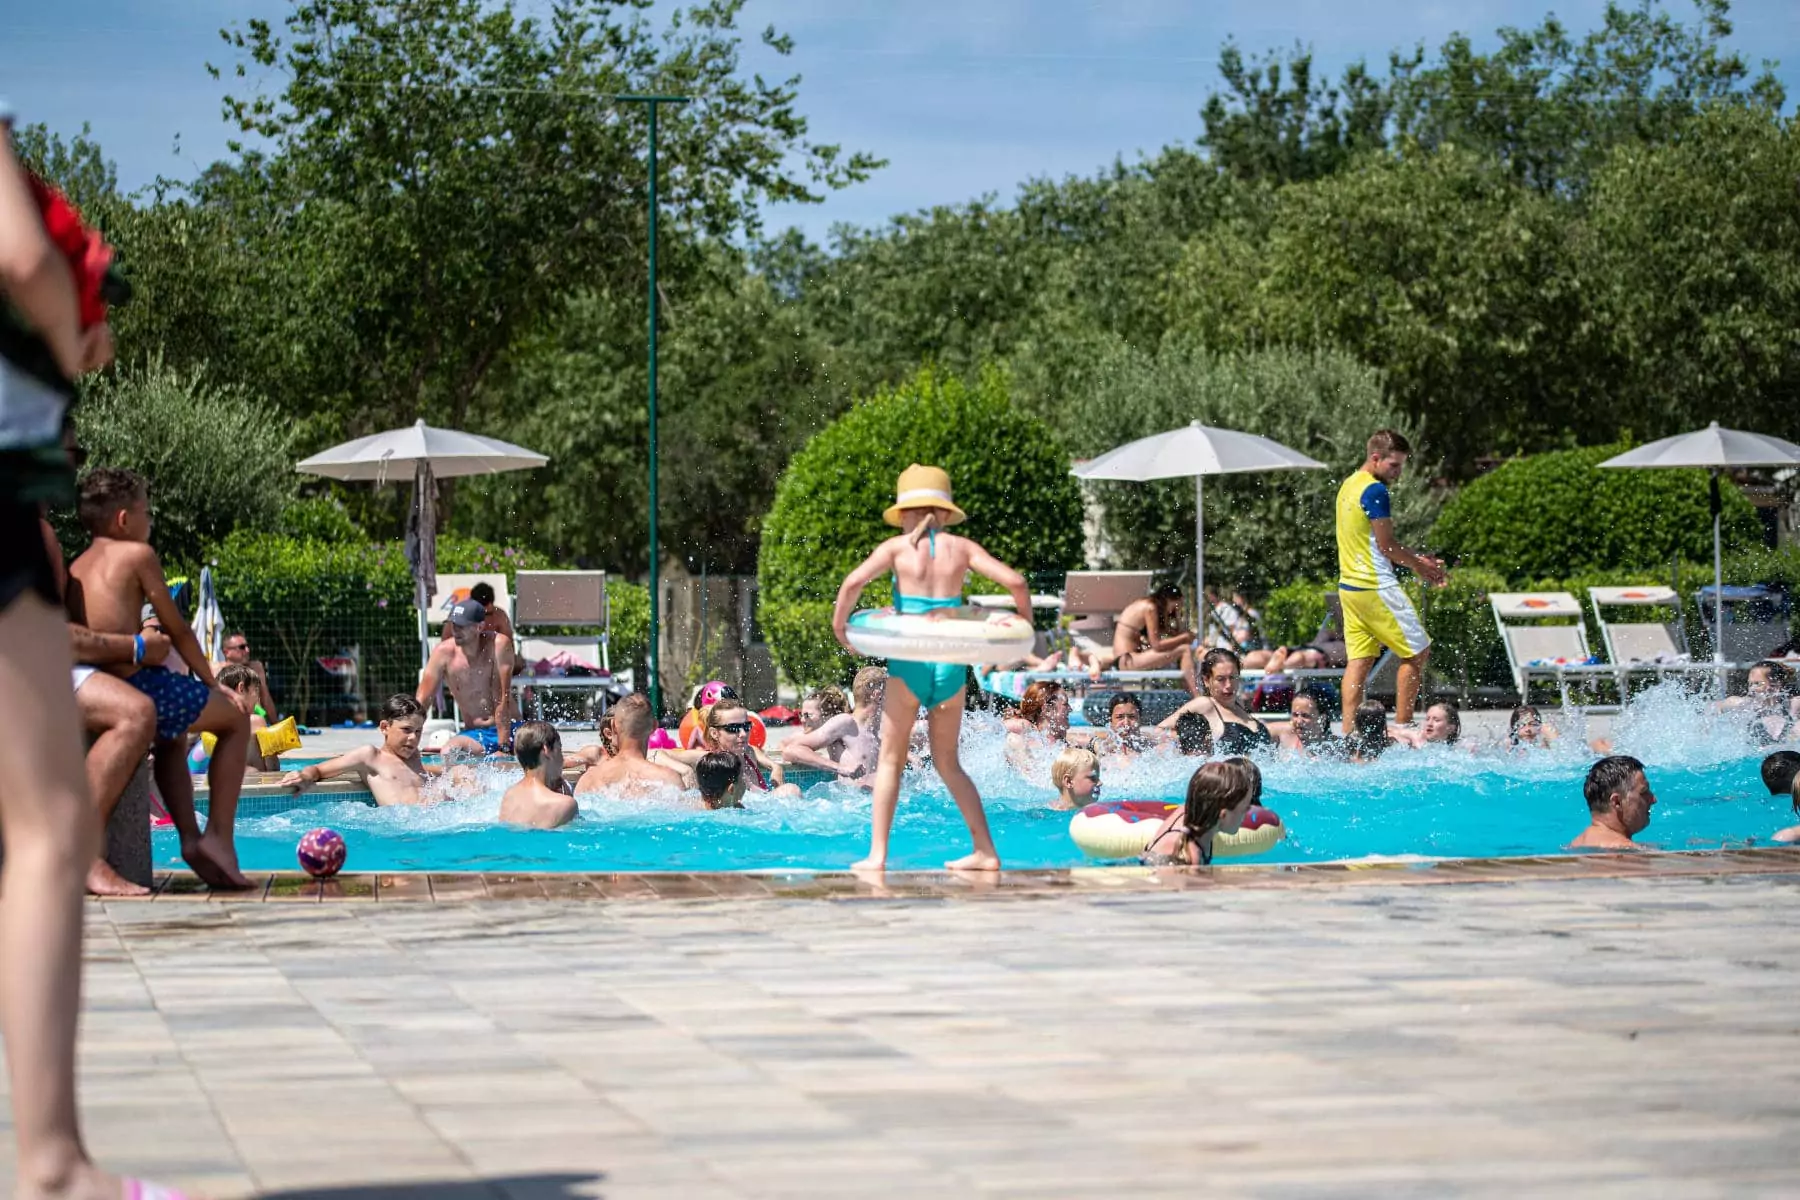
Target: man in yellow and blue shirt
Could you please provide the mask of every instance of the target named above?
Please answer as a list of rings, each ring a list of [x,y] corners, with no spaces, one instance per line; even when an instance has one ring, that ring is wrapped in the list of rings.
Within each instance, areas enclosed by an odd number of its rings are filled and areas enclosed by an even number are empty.
[[[1413,606],[1393,572],[1396,563],[1414,571],[1430,585],[1442,584],[1445,576],[1441,561],[1403,548],[1394,537],[1389,486],[1399,479],[1412,448],[1403,434],[1381,429],[1369,438],[1364,464],[1341,484],[1336,503],[1336,534],[1339,562],[1339,594],[1342,607],[1348,662],[1342,688],[1344,729],[1348,730],[1363,697],[1368,676],[1384,646],[1400,658],[1395,719],[1401,726],[1411,722],[1430,640]]]

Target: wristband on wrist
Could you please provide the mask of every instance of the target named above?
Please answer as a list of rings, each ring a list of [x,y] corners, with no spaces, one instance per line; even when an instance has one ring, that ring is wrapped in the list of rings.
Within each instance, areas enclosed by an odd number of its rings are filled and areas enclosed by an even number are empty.
[[[141,633],[133,636],[134,646],[134,651],[132,660],[134,665],[141,663],[145,652],[145,642]]]

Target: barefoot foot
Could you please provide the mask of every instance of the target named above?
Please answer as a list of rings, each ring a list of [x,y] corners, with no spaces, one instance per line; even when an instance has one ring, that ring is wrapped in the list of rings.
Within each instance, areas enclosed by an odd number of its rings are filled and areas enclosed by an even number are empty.
[[[1002,865],[996,854],[977,852],[945,864],[945,869],[956,871],[999,871]]]
[[[885,856],[871,856],[852,864],[849,869],[854,872],[880,872],[885,870]]]
[[[142,897],[150,894],[150,889],[127,880],[103,859],[98,859],[90,866],[85,883],[86,892],[93,895],[113,897]]]
[[[211,887],[222,890],[247,890],[255,885],[238,870],[235,854],[212,830],[191,843],[183,846],[182,857],[199,878]]]

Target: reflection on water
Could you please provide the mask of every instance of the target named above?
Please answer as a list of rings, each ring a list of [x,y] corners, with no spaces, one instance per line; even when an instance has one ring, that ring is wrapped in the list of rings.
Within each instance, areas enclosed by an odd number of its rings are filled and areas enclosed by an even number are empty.
[[[800,800],[749,796],[744,810],[704,811],[692,793],[583,794],[578,821],[556,832],[509,830],[495,825],[501,795],[517,770],[482,764],[472,795],[429,807],[377,809],[358,803],[329,803],[239,822],[240,854],[247,869],[291,869],[296,841],[309,829],[329,825],[346,835],[352,870],[709,870],[844,867],[867,852],[869,792],[841,782],[815,783]],[[1277,849],[1250,862],[1308,861],[1379,855],[1474,856],[1552,852],[1565,845],[1587,822],[1580,784],[1593,755],[1584,723],[1575,714],[1546,713],[1562,736],[1549,748],[1518,751],[1498,746],[1397,749],[1370,765],[1302,759],[1279,752],[1262,756],[1267,804],[1281,813],[1291,835]],[[1673,850],[1744,843],[1791,822],[1787,802],[1767,796],[1757,772],[1762,754],[1742,713],[1717,713],[1670,682],[1647,692],[1613,722],[1614,746],[1645,761],[1659,801],[1644,842]],[[1028,775],[1015,768],[998,720],[972,712],[964,730],[963,763],[982,791],[1002,854],[1009,866],[1075,866],[1085,861],[1067,836],[1068,814],[1049,811],[1048,748],[1027,755]],[[937,775],[925,770],[907,778],[895,827],[892,867],[925,869],[966,850],[966,833]],[[1105,798],[1179,798],[1196,761],[1159,749],[1128,761],[1106,760]],[[178,862],[173,836],[158,832],[158,860]]]

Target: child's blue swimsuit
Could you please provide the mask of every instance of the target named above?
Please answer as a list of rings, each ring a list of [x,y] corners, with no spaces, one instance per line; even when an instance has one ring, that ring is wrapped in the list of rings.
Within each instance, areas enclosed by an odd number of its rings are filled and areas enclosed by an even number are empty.
[[[967,667],[961,664],[890,660],[888,666],[889,673],[906,685],[923,706],[929,710],[963,692],[966,685]],[[907,596],[899,593],[896,580],[895,607],[900,614],[913,614],[961,606],[961,597],[936,598]]]

